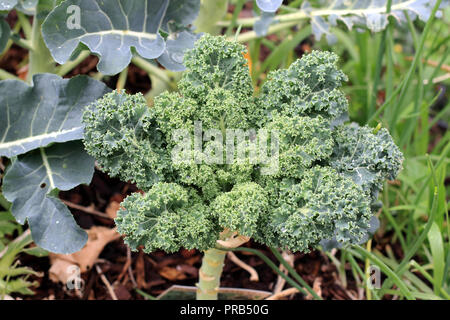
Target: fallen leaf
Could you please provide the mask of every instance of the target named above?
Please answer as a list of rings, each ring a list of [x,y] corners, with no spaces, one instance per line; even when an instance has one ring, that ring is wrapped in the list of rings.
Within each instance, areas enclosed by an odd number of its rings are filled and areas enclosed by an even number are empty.
[[[119,301],[120,300],[130,300],[132,297],[128,290],[127,290],[125,286],[119,283],[116,283],[114,286],[114,291]]]
[[[185,280],[187,277],[181,270],[177,270],[176,268],[166,266],[159,270],[159,274],[163,277],[171,281],[181,280]]]
[[[185,260],[185,263],[191,266],[192,266],[197,263],[200,262],[200,261],[202,257],[199,255],[195,255],[197,256],[194,256]]]
[[[189,275],[194,278],[198,277],[198,269],[195,267],[191,266],[187,264],[181,264],[176,267],[177,270],[184,273],[185,274]]]
[[[74,276],[74,266],[79,267],[80,273],[86,272],[88,270],[93,266],[106,245],[110,242],[120,238],[120,234],[114,229],[103,227],[95,226],[88,230],[87,229],[88,236],[88,240],[85,246],[80,251],[70,254],[59,254],[49,253],[49,255],[51,266],[49,273],[50,279],[54,282],[58,282],[67,283],[70,278]]]
[[[114,219],[117,217],[117,213],[120,208],[120,203],[116,201],[111,201],[108,205],[105,211],[105,212],[110,218]]]

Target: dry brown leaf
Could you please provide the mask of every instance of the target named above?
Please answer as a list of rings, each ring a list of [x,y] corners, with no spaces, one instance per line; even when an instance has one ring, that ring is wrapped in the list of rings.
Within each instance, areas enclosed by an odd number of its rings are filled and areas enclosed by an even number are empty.
[[[59,282],[66,283],[73,274],[73,266],[77,266],[80,268],[80,272],[82,273],[90,269],[98,258],[104,247],[110,242],[119,238],[120,236],[115,229],[112,229],[104,227],[95,226],[88,230],[87,229],[88,236],[88,240],[85,246],[79,251],[72,254],[58,254],[50,253],[49,255],[51,266],[49,273],[50,279],[54,282]]]
[[[194,256],[185,260],[184,263],[188,264],[188,265],[192,266],[197,263],[200,262],[200,261],[202,257],[199,255],[195,256]]]
[[[185,280],[187,277],[181,270],[177,270],[176,268],[165,266],[167,267],[164,267],[160,270],[158,272],[161,276],[171,281],[181,280]]]
[[[120,208],[120,203],[116,201],[111,201],[108,205],[105,211],[105,212],[110,218],[114,219],[117,217],[117,213]]]
[[[198,268],[191,266],[187,264],[181,264],[176,267],[177,269],[185,274],[190,276],[194,278],[198,277]]]
[[[195,255],[197,251],[195,249],[189,250],[183,248],[181,251],[181,255],[185,258],[189,258]]]
[[[127,290],[125,286],[119,283],[116,283],[113,287],[115,288],[113,288],[118,300],[130,300],[132,297],[128,290]]]

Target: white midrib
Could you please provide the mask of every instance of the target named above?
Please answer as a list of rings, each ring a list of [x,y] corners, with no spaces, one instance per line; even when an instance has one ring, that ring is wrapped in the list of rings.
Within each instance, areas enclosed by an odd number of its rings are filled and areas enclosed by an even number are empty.
[[[78,37],[80,39],[87,36],[97,35],[101,36],[114,34],[122,36],[133,36],[139,38],[145,38],[151,40],[155,40],[157,37],[157,35],[148,33],[132,31],[130,30],[123,30],[112,29],[108,30],[95,32],[87,32],[84,34]]]
[[[29,143],[50,138],[57,138],[58,136],[70,133],[75,132],[81,129],[83,127],[73,127],[75,128],[48,133],[32,136],[25,138],[16,140],[9,142],[4,143],[0,143],[0,149],[4,149],[13,147],[14,146],[21,146],[22,144]]]
[[[49,190],[51,190],[55,189],[55,186],[53,178],[53,173],[49,164],[47,156],[45,152],[44,148],[40,148],[41,158],[42,156],[43,163],[45,167],[49,181],[50,186]]]

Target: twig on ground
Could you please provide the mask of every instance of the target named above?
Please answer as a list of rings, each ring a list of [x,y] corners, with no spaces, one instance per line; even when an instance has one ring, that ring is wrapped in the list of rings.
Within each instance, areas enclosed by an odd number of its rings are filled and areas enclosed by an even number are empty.
[[[106,214],[90,207],[87,207],[76,204],[66,200],[63,200],[61,201],[69,207],[78,210],[94,215],[107,219],[111,220],[113,219]]]
[[[273,292],[274,295],[279,293],[282,292],[286,282],[286,280],[279,275],[278,276],[277,281],[274,287]],[[291,253],[287,251],[283,251],[282,254],[283,258],[288,262],[290,266],[294,267],[294,255]],[[284,274],[288,273],[287,269],[281,264],[280,264],[279,268]]]
[[[123,277],[127,272],[131,264],[131,256],[129,247],[127,247],[127,258],[126,262],[123,267],[121,272],[117,278],[115,282],[120,282]]]
[[[237,257],[232,251],[228,251],[227,255],[230,260],[237,265],[248,272],[250,275],[250,281],[259,281],[259,276],[255,269],[244,262]]]
[[[321,290],[322,278],[320,277],[316,277],[313,283],[313,289],[316,294],[320,297],[322,297],[322,288]],[[308,295],[306,297],[307,300],[312,300],[313,298],[313,297],[309,292]]]
[[[131,251],[129,247],[127,247],[127,259],[129,259],[130,263],[128,267],[128,272],[129,276],[134,288],[137,288],[138,286],[134,276],[133,273],[131,265]]]
[[[110,295],[113,300],[118,300],[118,299],[111,285],[104,274],[103,273],[100,267],[96,264],[95,266],[97,272],[101,278],[102,281],[105,285]]]
[[[298,289],[294,288],[289,288],[287,289],[272,295],[265,299],[266,300],[278,300],[287,296],[289,296],[299,292]]]
[[[423,63],[427,64],[432,67],[437,67],[439,66],[439,62],[432,60],[423,58],[422,61]],[[450,72],[450,65],[444,64],[443,63],[440,67],[441,70],[448,72]],[[413,61],[415,57],[411,56],[406,56],[404,59],[408,61]]]

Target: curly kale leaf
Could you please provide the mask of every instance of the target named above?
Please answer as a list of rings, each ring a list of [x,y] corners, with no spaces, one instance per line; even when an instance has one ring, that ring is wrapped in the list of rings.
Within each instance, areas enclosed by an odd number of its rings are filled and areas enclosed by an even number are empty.
[[[327,159],[331,156],[334,142],[332,138],[332,132],[329,128],[328,122],[320,116],[313,118],[296,115],[288,116],[275,113],[273,120],[269,123],[267,127],[270,132],[276,131],[278,133],[279,145],[279,171],[272,176],[279,177],[301,178],[305,170],[321,160]]]
[[[103,170],[126,181],[135,182],[140,188],[147,189],[157,182],[165,180],[165,176],[170,172],[170,156],[164,146],[165,142],[161,133],[155,125],[155,121],[150,110],[147,105],[145,99],[141,94],[135,95],[128,95],[122,92],[115,91],[98,100],[85,111],[83,118],[85,125],[85,147],[89,154],[95,157]]]
[[[221,194],[215,199],[211,205],[211,209],[213,213],[218,219],[219,224],[222,228],[226,228],[234,231],[238,231],[241,235],[252,237],[257,232],[258,222],[261,216],[267,214],[268,208],[268,199],[265,190],[255,183],[251,182],[250,183],[238,184],[229,192]]]
[[[121,204],[123,208],[119,211],[115,221],[119,232],[126,235],[125,241],[131,248],[135,250],[142,245],[145,252],[151,252],[159,249],[169,252],[176,252],[182,247],[189,249],[206,249],[213,246],[218,237],[218,232],[213,228],[215,227],[211,221],[207,207],[202,204],[201,200],[195,193],[173,183],[157,183],[144,195],[137,193],[128,196]]]
[[[330,164],[334,168],[342,174],[350,178],[372,196],[374,202],[380,189],[381,191],[383,181],[387,179],[395,179],[402,166],[403,156],[399,149],[395,144],[387,129],[383,128],[376,133],[373,133],[373,129],[367,126],[362,127],[354,123],[349,125],[338,128],[335,135],[335,146]]]
[[[258,240],[264,243],[272,243],[278,246],[293,250],[306,252],[311,247],[317,246],[322,239],[336,238],[339,243],[356,243],[363,238],[368,228],[371,215],[370,204],[361,188],[350,179],[340,175],[334,170],[328,167],[321,167],[317,166],[305,172],[303,179],[299,182],[289,179],[285,179],[279,183],[277,192],[270,195],[277,198],[277,204],[261,227],[264,231]]]
[[[347,80],[346,75],[338,68],[337,64],[338,58],[335,54],[327,52],[314,51],[307,55],[296,61],[287,69],[274,71],[269,74],[269,79],[262,87],[261,102],[266,108],[269,111],[277,110],[281,113],[289,116],[298,115],[312,117],[319,115],[329,120],[332,126],[342,123],[347,120],[348,104],[347,100],[342,92],[338,90],[342,82]]]
[[[248,67],[248,63],[244,56],[246,50],[244,46],[235,42],[226,41],[224,37],[215,37],[206,35],[196,42],[195,48],[185,53],[184,63],[189,71],[183,75],[179,85],[180,90],[183,95],[192,97],[201,100],[209,95],[211,89],[220,88],[233,92],[236,98],[248,97],[253,95],[253,88]]]

